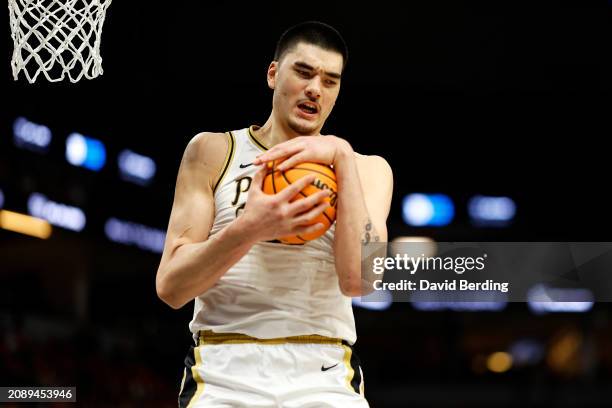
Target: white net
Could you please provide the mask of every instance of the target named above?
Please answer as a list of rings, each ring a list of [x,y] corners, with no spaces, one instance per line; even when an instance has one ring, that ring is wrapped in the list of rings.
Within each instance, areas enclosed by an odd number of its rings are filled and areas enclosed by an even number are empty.
[[[71,82],[78,82],[84,75],[88,80],[103,74],[100,52],[101,34],[107,8],[113,0],[9,0],[10,23],[14,47],[12,62],[13,77],[16,81],[22,71],[28,81],[33,84],[41,73],[51,82],[60,81],[68,77]]]

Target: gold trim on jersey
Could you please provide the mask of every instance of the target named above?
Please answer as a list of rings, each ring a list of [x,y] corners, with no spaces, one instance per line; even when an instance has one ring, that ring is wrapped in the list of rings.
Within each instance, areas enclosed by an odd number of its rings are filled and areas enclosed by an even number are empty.
[[[199,331],[199,345],[240,344],[252,343],[274,345],[280,344],[295,343],[305,344],[309,343],[320,344],[327,344],[342,345],[342,340],[337,338],[332,338],[319,335],[302,335],[279,338],[261,339],[238,333],[215,333],[210,330]]]
[[[192,398],[187,406],[189,408],[194,404],[196,404],[202,393],[203,393],[205,384],[203,380],[200,376],[197,368],[202,365],[202,361],[200,353],[200,347],[196,347],[194,350],[195,364],[191,368],[192,372],[192,376],[197,385],[196,391]]]
[[[255,126],[254,127],[253,125],[248,128],[248,134],[250,138],[255,144],[258,147],[264,150],[265,151],[266,151],[270,148],[267,147],[262,143],[253,135],[252,130]]]
[[[228,140],[229,146],[224,163],[223,167],[218,180],[215,184],[213,188],[213,194],[215,193],[217,188],[221,183],[227,172],[230,166],[235,152],[235,148],[236,144],[235,139],[231,131],[226,133],[229,135]]]
[[[354,370],[351,364],[352,351],[351,347],[348,346],[344,344],[342,344],[343,349],[344,348],[345,352],[343,362],[348,371],[346,378],[346,385],[350,390],[355,391],[354,390],[351,385],[351,383],[355,374]]]
[[[186,373],[187,368],[184,368],[183,376],[181,381],[180,388],[178,396],[178,405],[180,408],[181,401],[180,403],[181,396],[183,392],[185,382],[186,378]]]

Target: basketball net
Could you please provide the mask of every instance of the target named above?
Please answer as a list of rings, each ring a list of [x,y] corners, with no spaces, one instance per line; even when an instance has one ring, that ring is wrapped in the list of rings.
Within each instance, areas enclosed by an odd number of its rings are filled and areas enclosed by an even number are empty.
[[[103,73],[100,52],[101,34],[107,8],[113,0],[9,0],[10,25],[14,46],[11,65],[14,79],[18,80],[21,71],[30,83],[34,83],[41,72],[49,82],[60,82],[67,76],[72,83],[78,82],[84,75],[87,79],[92,79]]]

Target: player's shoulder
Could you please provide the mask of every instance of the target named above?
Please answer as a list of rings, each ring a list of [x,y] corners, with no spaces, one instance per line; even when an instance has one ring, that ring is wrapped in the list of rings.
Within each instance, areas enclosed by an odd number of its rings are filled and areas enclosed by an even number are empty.
[[[366,155],[355,152],[355,159],[359,168],[364,171],[368,173],[374,173],[383,176],[387,176],[392,178],[392,171],[391,167],[387,161],[382,156],[374,155]]]
[[[185,149],[181,166],[187,169],[193,169],[191,173],[199,180],[206,178],[210,187],[214,186],[219,174],[223,168],[230,144],[227,134],[216,132],[200,132],[191,138]]]
[[[217,155],[224,155],[228,147],[228,138],[226,133],[218,132],[200,132],[192,137],[185,148],[185,156],[189,156],[193,158],[201,159],[205,157],[213,157]]]

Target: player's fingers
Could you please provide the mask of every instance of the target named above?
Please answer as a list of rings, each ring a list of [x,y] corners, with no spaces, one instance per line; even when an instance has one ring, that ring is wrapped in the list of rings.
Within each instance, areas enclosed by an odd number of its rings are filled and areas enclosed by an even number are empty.
[[[296,200],[289,205],[289,212],[292,214],[299,214],[308,210],[315,205],[323,200],[331,194],[330,190],[322,190],[305,198]]]
[[[302,190],[308,185],[314,182],[316,177],[312,174],[304,176],[299,179],[294,183],[287,187],[277,194],[278,198],[282,201],[288,201],[298,194]]]
[[[257,157],[253,162],[256,164],[261,164],[261,163],[279,159],[292,155],[296,153],[300,150],[300,146],[295,144],[291,144],[289,140],[289,142],[285,142],[275,146],[261,155]]]
[[[266,166],[261,166],[261,167],[255,174],[252,180],[251,184],[249,188],[249,192],[255,193],[262,192],[262,189],[263,181],[267,172]]]
[[[311,222],[327,209],[330,206],[328,202],[325,201],[318,204],[307,212],[299,216],[295,220],[297,225],[307,224]]]
[[[299,153],[295,154],[285,160],[281,163],[278,164],[277,169],[281,171],[284,171],[293,167],[300,163],[307,161],[307,158],[302,151]]]
[[[315,224],[307,226],[302,226],[295,228],[293,234],[296,235],[303,235],[313,233],[318,231],[324,228],[324,224],[320,223]]]

